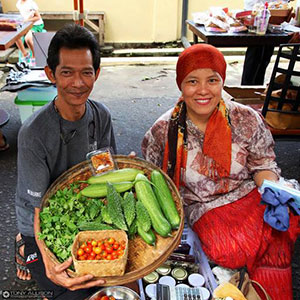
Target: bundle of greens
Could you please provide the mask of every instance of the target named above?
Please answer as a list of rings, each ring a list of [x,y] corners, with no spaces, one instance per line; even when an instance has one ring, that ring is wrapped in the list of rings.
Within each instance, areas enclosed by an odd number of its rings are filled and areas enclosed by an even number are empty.
[[[73,241],[81,226],[84,227],[85,224],[93,222],[99,224],[102,222],[101,209],[104,205],[100,199],[93,199],[82,196],[79,192],[79,186],[73,183],[70,187],[62,190],[58,190],[49,200],[49,205],[42,210],[40,214],[40,221],[41,233],[39,238],[44,240],[46,245],[56,256],[60,262],[65,261],[71,254],[71,248]]]

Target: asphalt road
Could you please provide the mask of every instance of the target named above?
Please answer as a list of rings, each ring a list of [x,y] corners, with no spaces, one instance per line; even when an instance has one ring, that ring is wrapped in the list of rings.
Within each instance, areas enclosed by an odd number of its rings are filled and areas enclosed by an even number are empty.
[[[127,154],[133,150],[141,157],[140,144],[143,136],[146,131],[158,117],[175,103],[179,95],[175,82],[175,65],[165,65],[161,66],[136,66],[104,67],[93,92],[91,98],[102,102],[107,105],[112,113],[119,154]],[[2,243],[0,250],[1,263],[0,268],[0,290],[13,289],[21,290],[25,288],[18,285],[14,280],[15,276],[14,259],[14,238],[17,233],[14,206],[14,202],[17,170],[16,165],[17,148],[16,143],[18,131],[21,125],[19,110],[14,101],[16,94],[5,92],[1,94],[0,106],[11,114],[10,120],[2,129],[8,140],[11,147],[8,151],[0,153],[0,210],[2,217],[0,228]],[[295,142],[288,142],[280,141],[275,143],[278,163],[282,170],[282,174],[287,178],[293,178],[300,179],[300,144]],[[294,299],[300,299],[300,241],[298,241],[293,261],[293,277]],[[239,84],[241,63],[238,62],[228,69],[227,82]]]

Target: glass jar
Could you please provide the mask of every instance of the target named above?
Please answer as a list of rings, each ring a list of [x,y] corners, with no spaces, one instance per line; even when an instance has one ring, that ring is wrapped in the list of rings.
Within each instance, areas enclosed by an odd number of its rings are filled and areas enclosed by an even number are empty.
[[[170,274],[171,270],[171,266],[167,265],[168,264],[165,264],[161,265],[158,269],[157,267],[156,272],[160,275],[165,276]]]
[[[200,287],[204,285],[205,281],[204,277],[200,274],[198,273],[193,273],[188,276],[188,283],[193,287]]]
[[[146,284],[150,284],[155,283],[158,281],[159,277],[158,273],[154,271],[150,273],[144,277],[143,278],[143,279]]]
[[[173,269],[171,273],[172,277],[176,280],[177,283],[182,283],[186,281],[184,280],[186,280],[188,276],[188,272],[183,268],[179,267],[177,267]]]

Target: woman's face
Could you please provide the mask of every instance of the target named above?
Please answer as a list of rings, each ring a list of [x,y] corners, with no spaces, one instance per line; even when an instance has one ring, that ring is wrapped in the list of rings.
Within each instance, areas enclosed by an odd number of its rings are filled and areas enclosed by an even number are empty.
[[[182,97],[186,104],[187,108],[187,113],[190,119],[196,124],[200,122],[207,122],[210,116],[219,102],[221,98],[223,86],[223,81],[221,76],[216,72],[211,69],[196,69],[188,74],[183,80],[181,85]]]

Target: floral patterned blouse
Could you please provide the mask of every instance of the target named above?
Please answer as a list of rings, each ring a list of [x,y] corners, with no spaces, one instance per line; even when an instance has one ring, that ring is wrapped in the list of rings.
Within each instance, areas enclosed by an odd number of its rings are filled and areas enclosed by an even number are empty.
[[[246,195],[256,187],[253,177],[256,172],[263,170],[269,170],[280,176],[280,170],[275,162],[274,141],[270,132],[266,127],[265,123],[260,115],[250,107],[228,100],[224,100],[229,111],[232,134],[232,158],[230,175],[227,179],[229,183],[229,192],[225,194],[219,192],[221,187],[221,179],[215,181],[199,173],[199,161],[197,158],[202,149],[204,134],[193,124],[191,120],[187,120],[188,144],[188,155],[185,176],[182,180],[185,186],[179,189],[185,206],[185,212],[191,225],[193,225],[203,214],[212,209],[236,201]],[[146,133],[142,142],[142,152],[145,159],[160,167],[162,166],[163,155],[168,132],[168,124],[173,108],[162,115]]]

